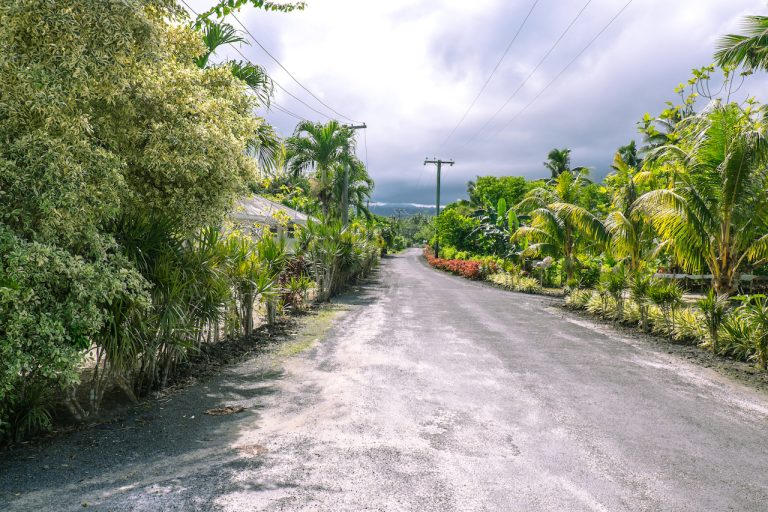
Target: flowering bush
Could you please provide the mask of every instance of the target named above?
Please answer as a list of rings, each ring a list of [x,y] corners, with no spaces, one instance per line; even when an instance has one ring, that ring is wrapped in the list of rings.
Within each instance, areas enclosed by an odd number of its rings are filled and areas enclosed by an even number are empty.
[[[494,262],[484,263],[474,260],[463,260],[453,259],[435,258],[429,247],[424,248],[425,257],[430,265],[436,268],[443,270],[474,280],[481,279],[486,275],[494,272],[498,270]]]

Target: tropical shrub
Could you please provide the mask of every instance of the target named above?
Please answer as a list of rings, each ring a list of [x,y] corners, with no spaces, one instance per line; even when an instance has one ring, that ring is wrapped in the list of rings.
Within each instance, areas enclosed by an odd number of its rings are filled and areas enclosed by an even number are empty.
[[[665,332],[671,335],[675,332],[675,314],[681,303],[683,292],[681,287],[674,280],[654,279],[650,283],[647,292],[648,300],[653,304],[658,307],[663,316]]]
[[[627,276],[623,266],[620,265],[602,274],[598,286],[598,291],[607,293],[612,298],[616,305],[616,310],[615,315],[618,320],[622,320],[624,315],[623,306],[624,308],[624,294],[627,284]]]
[[[637,273],[631,277],[629,285],[630,296],[637,307],[638,315],[638,321],[643,330],[646,331],[649,329],[649,311],[650,301],[648,295],[651,284],[651,276],[647,274]]]
[[[542,290],[540,283],[535,279],[517,274],[505,272],[498,272],[487,277],[488,281],[489,281],[508,290],[526,293],[540,293]]]
[[[585,309],[593,294],[592,290],[584,289],[573,289],[566,298],[566,306],[576,309]]]
[[[718,336],[719,341],[718,346],[719,353],[726,354],[739,360],[745,361],[749,361],[753,359],[755,355],[755,341],[759,335],[757,331],[756,326],[751,320],[749,313],[745,307],[738,307],[730,311],[725,317],[720,325]]]
[[[697,305],[705,317],[708,331],[710,347],[713,353],[718,353],[718,341],[720,326],[727,313],[729,305],[728,299],[722,295],[718,296],[712,288],[704,298],[697,301]]]
[[[475,280],[484,278],[483,265],[481,262],[473,260],[467,260],[435,258],[429,247],[424,248],[424,255],[430,265],[436,268],[456,274],[466,278]],[[494,266],[493,270],[495,273],[496,269]]]

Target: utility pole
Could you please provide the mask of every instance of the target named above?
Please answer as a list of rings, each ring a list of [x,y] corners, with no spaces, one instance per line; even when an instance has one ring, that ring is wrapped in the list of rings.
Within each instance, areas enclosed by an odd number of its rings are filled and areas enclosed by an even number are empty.
[[[435,237],[434,252],[435,258],[439,258],[439,244],[437,228],[437,222],[440,212],[440,190],[441,168],[443,164],[453,166],[455,162],[452,160],[443,160],[435,158],[431,160],[425,158],[424,165],[431,164],[436,164],[437,168],[436,195],[436,205],[435,228]]]
[[[343,188],[342,195],[342,223],[345,228],[348,224],[349,196],[349,162],[344,162],[343,166],[344,170]],[[364,123],[360,125],[343,125],[347,128],[353,130],[366,129],[367,125]]]

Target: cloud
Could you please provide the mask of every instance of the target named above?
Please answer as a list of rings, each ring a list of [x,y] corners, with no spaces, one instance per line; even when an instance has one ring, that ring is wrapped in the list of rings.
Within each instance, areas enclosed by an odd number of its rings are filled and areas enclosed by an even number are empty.
[[[367,143],[369,167],[376,182],[376,201],[431,203],[434,197],[434,168],[421,165],[425,156],[455,157],[457,165],[444,171],[442,197],[449,202],[465,195],[466,182],[478,174],[519,175],[535,178],[547,175],[542,162],[552,147],[571,147],[574,164],[590,166],[598,177],[606,172],[616,148],[637,137],[636,123],[645,112],[660,112],[666,100],[674,99],[673,87],[689,78],[691,69],[710,63],[717,37],[737,28],[738,21],[744,14],[765,12],[765,0],[635,0],[607,31],[534,103],[505,130],[494,135],[550,81],[625,4],[625,0],[593,0],[564,39],[487,130],[468,142],[526,77],[587,0],[541,0],[491,83],[461,127],[445,146],[440,146],[476,95],[534,0],[513,1],[495,0],[390,0],[385,3],[355,0],[310,0],[305,11],[282,14],[245,9],[239,17],[257,38],[306,86],[339,112],[368,124]],[[262,63],[282,85],[317,109],[325,111],[256,46],[242,49],[255,62]],[[297,114],[315,120],[325,119],[279,91],[275,101]],[[272,111],[266,116],[284,135],[291,132],[296,120]],[[759,93],[766,90],[767,80],[759,75],[745,83],[744,92]],[[212,0],[197,0],[191,5],[202,8]],[[363,157],[365,148],[361,137],[359,152]]]

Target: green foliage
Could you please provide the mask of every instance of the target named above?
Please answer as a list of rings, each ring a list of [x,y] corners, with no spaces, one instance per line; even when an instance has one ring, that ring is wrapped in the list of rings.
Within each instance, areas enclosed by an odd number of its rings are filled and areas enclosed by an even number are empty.
[[[624,292],[627,287],[628,276],[623,266],[619,265],[607,272],[602,273],[598,285],[598,291],[608,293],[616,304],[616,316],[618,320],[623,320],[624,296]]]
[[[593,292],[592,290],[584,289],[573,289],[566,298],[566,305],[572,308],[577,309],[585,309],[591,298],[592,298]]]
[[[730,103],[714,102],[708,109],[679,123],[675,129],[679,143],[673,146],[664,146],[655,153],[655,164],[673,168],[672,187],[649,191],[636,200],[636,208],[648,217],[659,236],[669,244],[677,261],[686,269],[694,272],[706,269],[713,275],[714,288],[718,294],[729,295],[734,292],[736,275],[746,263],[763,259],[768,255],[768,218],[762,213],[768,211],[768,171],[765,164],[768,152],[763,111]]]
[[[525,256],[562,258],[564,275],[567,281],[573,281],[578,269],[578,253],[586,247],[604,245],[608,238],[604,225],[587,209],[577,204],[582,191],[587,182],[583,174],[574,175],[567,171],[560,174],[547,186],[532,189],[517,207],[523,213],[530,212],[530,224],[519,228],[513,236],[515,240],[525,239],[530,243],[521,254]]]
[[[288,168],[295,179],[308,170],[314,169],[315,173],[310,182],[312,194],[317,197],[322,206],[323,215],[328,216],[331,212],[331,206],[335,192],[337,197],[341,194],[340,186],[343,181],[343,173],[347,167],[351,170],[349,183],[359,187],[359,206],[370,194],[373,184],[364,166],[354,156],[355,139],[354,132],[351,128],[341,125],[338,121],[332,120],[325,124],[302,121],[296,127],[293,135],[286,140],[286,147]]]
[[[720,326],[718,337],[719,341],[718,348],[719,353],[726,354],[739,360],[746,361],[753,360],[755,353],[755,341],[759,335],[755,324],[751,319],[748,309],[743,307],[739,307],[732,310],[723,320]]]
[[[477,219],[463,215],[455,209],[445,209],[436,220],[437,232],[440,245],[453,247],[459,250],[471,252],[480,252],[474,239],[473,234],[475,230],[479,227],[480,223]]]
[[[559,149],[555,148],[550,151],[547,156],[547,160],[543,164],[546,168],[550,170],[552,180],[556,180],[562,174],[566,172],[576,174],[582,172],[586,168],[580,167],[572,169],[570,166],[570,156],[571,150],[567,148]]]
[[[520,202],[526,193],[531,187],[530,183],[524,177],[510,176],[478,176],[475,180],[468,183],[468,192],[470,203],[475,206],[482,206],[488,203],[497,205],[500,199],[504,199],[507,205],[514,205]]]
[[[45,404],[40,391],[69,387],[79,382],[76,367],[87,348],[106,320],[108,305],[118,302],[138,302],[142,308],[146,307],[145,283],[135,271],[125,268],[125,261],[113,255],[90,261],[49,245],[25,241],[0,224],[0,340],[0,404],[0,423],[8,422],[15,438],[48,426]]]
[[[267,11],[284,12],[290,12],[296,10],[302,10],[307,6],[305,2],[301,1],[293,3],[277,2],[273,2],[265,0],[220,0],[208,10],[199,15],[196,22],[198,26],[207,23],[214,14],[220,19],[238,11],[247,5]]]
[[[682,288],[674,280],[656,279],[652,279],[648,285],[647,294],[647,298],[650,303],[658,307],[662,312],[664,319],[666,332],[673,333],[675,328],[675,313],[681,304],[683,292]]]
[[[711,288],[705,297],[697,301],[697,305],[704,315],[709,333],[712,352],[718,353],[718,335],[721,324],[726,315],[730,303],[726,297],[715,294],[714,290]]]
[[[509,290],[518,292],[535,294],[541,292],[542,288],[538,280],[529,277],[521,276],[515,273],[501,272],[490,275],[487,279],[497,285]]]
[[[379,250],[377,243],[378,232],[358,222],[354,222],[345,228],[339,220],[327,218],[317,222],[310,220],[305,229],[301,231],[299,243],[299,253],[306,257],[317,285],[318,300],[327,301],[336,292],[348,283],[368,273],[376,263]]]
[[[629,290],[631,298],[637,306],[640,326],[646,331],[649,329],[649,307],[650,301],[649,296],[649,292],[652,282],[651,275],[642,273],[637,273],[631,276],[629,284]]]
[[[768,69],[768,17],[755,15],[745,17],[742,21],[743,33],[726,35],[719,40],[715,57],[717,64],[722,67],[731,66],[743,66],[750,70],[759,69],[763,70]]]
[[[207,53],[199,34],[187,26],[181,10],[168,0],[109,2],[90,0],[33,3],[11,0],[0,5],[0,55],[0,70],[5,82],[0,94],[0,320],[2,361],[0,365],[0,436],[15,436],[47,426],[46,400],[57,393],[67,393],[72,412],[79,418],[97,412],[106,385],[117,381],[130,393],[165,384],[178,362],[220,318],[232,300],[217,228],[235,198],[258,175],[254,149],[264,147],[264,122],[252,115],[258,102],[228,67],[199,68],[196,62]],[[88,403],[80,403],[72,388],[79,380],[78,365],[89,348],[97,360],[87,374]]]

